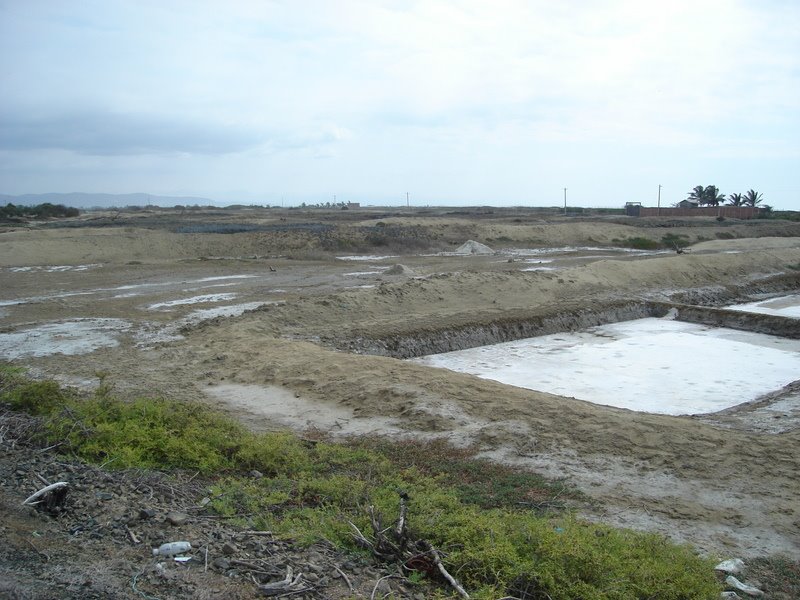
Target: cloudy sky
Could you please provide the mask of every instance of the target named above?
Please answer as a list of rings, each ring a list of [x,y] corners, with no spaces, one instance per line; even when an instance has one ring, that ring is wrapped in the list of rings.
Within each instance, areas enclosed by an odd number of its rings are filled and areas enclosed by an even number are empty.
[[[715,184],[725,193],[757,189],[774,208],[800,210],[800,3],[795,0],[562,0],[362,0],[213,1],[193,0],[0,0],[0,193],[91,192],[205,196],[223,202],[287,203],[351,200],[372,204],[404,204],[408,191],[414,204],[560,205],[566,186],[569,204],[576,206],[621,206],[626,200],[655,205],[661,183],[663,206],[678,202],[693,186]]]

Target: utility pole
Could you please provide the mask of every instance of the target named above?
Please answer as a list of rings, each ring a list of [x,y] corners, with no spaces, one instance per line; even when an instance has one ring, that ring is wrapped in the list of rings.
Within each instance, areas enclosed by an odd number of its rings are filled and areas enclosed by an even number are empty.
[[[406,192],[407,200],[407,208],[410,208],[409,192]]]
[[[566,216],[567,212],[567,187],[563,188],[564,192],[564,213]]]
[[[657,211],[657,215],[660,216],[660,208],[661,190],[662,186],[660,183],[658,186],[658,198]]]

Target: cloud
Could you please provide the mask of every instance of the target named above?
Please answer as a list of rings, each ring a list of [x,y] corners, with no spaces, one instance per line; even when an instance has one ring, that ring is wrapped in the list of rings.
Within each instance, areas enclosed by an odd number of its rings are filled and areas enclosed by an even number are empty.
[[[103,112],[76,112],[47,117],[0,116],[0,148],[7,150],[61,149],[89,155],[122,155],[180,153],[223,154],[243,151],[257,145],[263,141],[258,134],[239,128],[185,121],[179,119]]]

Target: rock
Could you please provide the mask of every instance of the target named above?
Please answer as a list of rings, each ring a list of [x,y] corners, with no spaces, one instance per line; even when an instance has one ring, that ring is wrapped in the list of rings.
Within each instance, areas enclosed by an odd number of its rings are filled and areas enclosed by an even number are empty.
[[[222,571],[227,571],[230,567],[230,563],[227,559],[222,557],[215,558],[212,563],[212,566]]]
[[[397,275],[414,276],[415,272],[407,266],[400,264],[395,264],[383,273],[386,275]]]
[[[106,492],[96,492],[95,495],[96,499],[103,501],[107,501],[111,500],[115,497],[112,493]]]
[[[143,508],[145,509],[140,509],[138,515],[140,520],[147,520],[153,518],[156,514],[156,510],[148,508]]]
[[[319,581],[319,577],[316,573],[310,572],[304,574],[304,578],[311,583],[316,583]]]
[[[255,469],[250,471],[249,476],[255,479],[260,479],[264,477],[263,473]]]
[[[715,566],[715,570],[723,572],[729,574],[739,574],[744,570],[745,566],[743,560],[736,558],[732,559],[729,559],[722,562]]]
[[[736,577],[729,575],[725,580],[725,582],[728,586],[749,596],[754,597],[764,597],[764,592],[754,587],[741,582]]]
[[[187,514],[175,511],[171,511],[166,515],[165,520],[170,524],[174,526],[180,526],[185,524],[189,520],[189,516]]]
[[[223,554],[230,556],[236,554],[238,550],[237,546],[231,542],[226,542],[222,547]]]
[[[454,251],[456,254],[479,255],[493,254],[494,252],[491,248],[481,243],[471,240],[469,240]]]

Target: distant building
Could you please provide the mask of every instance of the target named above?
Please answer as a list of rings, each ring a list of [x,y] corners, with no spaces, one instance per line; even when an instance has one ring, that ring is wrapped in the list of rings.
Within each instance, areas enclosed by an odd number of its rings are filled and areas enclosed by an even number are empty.
[[[349,202],[347,203],[342,205],[342,210],[355,209],[360,208],[360,203],[356,202]]]
[[[625,206],[626,216],[640,216],[640,211],[642,206],[640,202],[626,202]]]
[[[686,199],[679,202],[676,206],[679,208],[698,208],[699,204],[698,200],[692,199]]]

